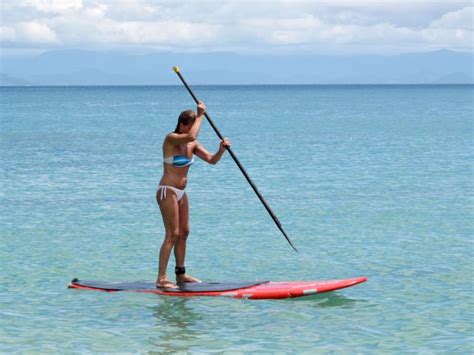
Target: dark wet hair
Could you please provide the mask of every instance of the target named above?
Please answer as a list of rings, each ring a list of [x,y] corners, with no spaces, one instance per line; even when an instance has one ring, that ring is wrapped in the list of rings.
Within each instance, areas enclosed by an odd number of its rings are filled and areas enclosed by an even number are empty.
[[[185,110],[187,111],[183,111],[179,116],[176,128],[174,131],[174,133],[179,133],[179,130],[180,124],[187,125],[194,123],[196,117],[196,113],[194,111],[190,110]]]

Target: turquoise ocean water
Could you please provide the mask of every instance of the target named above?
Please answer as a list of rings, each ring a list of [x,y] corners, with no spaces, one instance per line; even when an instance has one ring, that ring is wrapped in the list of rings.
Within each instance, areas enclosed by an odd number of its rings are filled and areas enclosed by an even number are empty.
[[[270,279],[274,281],[332,279],[368,275],[369,282],[339,292],[317,295],[302,300],[258,301],[211,298],[184,299],[141,294],[85,292],[65,288],[73,277],[114,281],[154,280],[164,227],[153,195],[162,171],[161,146],[164,135],[174,129],[179,111],[195,107],[184,87],[99,87],[1,88],[0,167],[0,352],[19,351],[81,352],[201,352],[214,351],[243,352],[331,352],[472,352],[474,339],[473,258],[473,142],[474,86],[195,86],[196,91],[223,134],[231,138],[235,152],[275,212],[301,253],[292,251],[228,155],[215,167],[199,161],[191,168],[188,192],[191,208],[191,232],[189,240],[187,266],[192,275],[209,280]],[[199,139],[211,151],[218,148],[217,138],[206,122]]]

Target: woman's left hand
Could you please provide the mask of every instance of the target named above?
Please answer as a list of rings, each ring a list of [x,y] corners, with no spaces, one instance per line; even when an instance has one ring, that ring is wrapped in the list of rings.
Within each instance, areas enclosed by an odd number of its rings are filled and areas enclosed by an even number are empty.
[[[223,152],[227,147],[230,147],[231,143],[229,139],[227,138],[223,138],[225,139],[221,140],[220,144],[220,148]]]

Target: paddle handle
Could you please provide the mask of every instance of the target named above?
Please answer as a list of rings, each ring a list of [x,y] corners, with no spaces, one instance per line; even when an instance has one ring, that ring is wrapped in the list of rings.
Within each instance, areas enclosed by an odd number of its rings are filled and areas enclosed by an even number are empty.
[[[299,252],[292,243],[283,228],[279,220],[263,197],[235,154],[229,146],[225,146],[227,150],[238,167],[252,188],[259,199],[262,203],[269,214],[273,220],[292,248],[297,252]],[[173,70],[178,76],[192,97],[196,103],[196,104],[200,102],[184,78],[181,74],[179,67],[175,66],[174,65]],[[222,141],[224,138],[223,136],[206,111],[204,114],[208,121],[211,126]]]

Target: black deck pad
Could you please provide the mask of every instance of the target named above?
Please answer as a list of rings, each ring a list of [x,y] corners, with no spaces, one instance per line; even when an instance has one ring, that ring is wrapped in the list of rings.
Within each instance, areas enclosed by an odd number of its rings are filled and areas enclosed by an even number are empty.
[[[168,288],[164,289],[158,289],[168,292],[212,292],[231,291],[250,287],[269,282],[267,281],[234,281],[232,282],[212,282],[190,283],[179,284],[179,289]],[[88,280],[82,280],[74,279],[70,282],[76,285],[93,288],[106,291],[136,291],[157,290],[154,282],[145,281],[123,282],[107,282]]]

